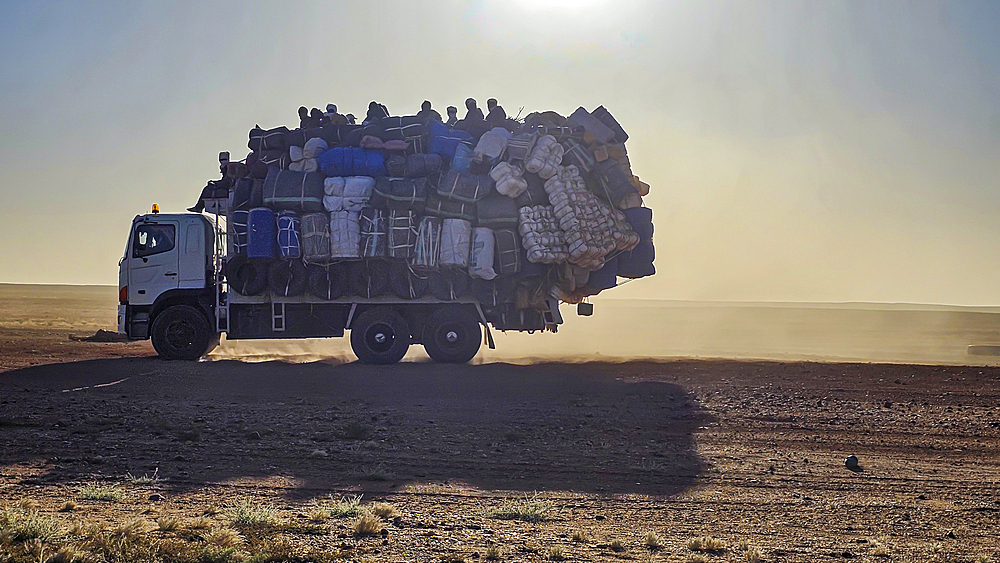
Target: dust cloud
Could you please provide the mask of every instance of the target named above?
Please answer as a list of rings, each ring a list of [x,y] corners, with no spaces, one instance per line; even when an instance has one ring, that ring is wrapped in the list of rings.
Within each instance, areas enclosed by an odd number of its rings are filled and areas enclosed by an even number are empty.
[[[564,305],[561,310],[565,320],[557,334],[541,332],[533,334],[493,331],[497,349],[482,348],[474,363],[559,361],[570,362],[689,357],[717,358],[967,364],[1000,366],[1000,357],[968,355],[968,345],[1000,345],[1000,308],[874,304],[730,303],[596,297],[593,317],[577,317],[574,307]],[[117,291],[110,286],[37,286],[0,284],[0,328],[12,338],[30,336],[30,330],[82,335],[100,329],[115,330]],[[264,361],[346,363],[355,360],[348,338],[224,341],[206,360],[236,359],[248,362]],[[430,361],[420,346],[412,346],[405,360],[417,362]]]

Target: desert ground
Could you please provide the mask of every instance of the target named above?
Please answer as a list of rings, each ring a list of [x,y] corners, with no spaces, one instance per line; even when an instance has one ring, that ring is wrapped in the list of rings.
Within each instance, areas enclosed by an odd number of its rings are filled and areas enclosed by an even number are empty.
[[[159,361],[148,343],[88,343],[68,338],[114,327],[115,288],[0,286],[0,561],[309,561],[825,561],[996,561],[1000,556],[1000,372],[995,357],[966,355],[967,344],[1000,344],[1000,317],[992,310],[898,307],[738,306],[601,302],[593,319],[570,318],[559,335],[498,335],[498,351],[484,351],[472,366],[441,366],[426,362],[419,350],[395,367],[357,365],[343,342],[226,343],[205,362]],[[855,469],[843,463],[852,454],[860,461]],[[604,333],[619,338],[581,342]]]

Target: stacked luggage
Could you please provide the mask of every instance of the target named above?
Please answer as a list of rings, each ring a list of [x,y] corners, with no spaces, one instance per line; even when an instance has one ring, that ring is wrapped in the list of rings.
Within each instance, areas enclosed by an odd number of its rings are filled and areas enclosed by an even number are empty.
[[[649,187],[633,174],[625,146],[628,135],[603,105],[590,112],[580,106],[567,118],[554,112],[532,113],[522,121],[507,120],[504,127],[459,130],[414,116],[390,117],[365,126],[346,125],[290,130],[284,127],[250,130],[248,147],[252,150],[230,194],[228,282],[235,291],[245,294],[310,295],[323,301],[351,295],[368,298],[392,293],[399,298],[474,299],[503,319],[525,316],[517,311],[544,308],[547,297],[574,303],[616,285],[618,279],[653,275],[652,212],[642,204]]]

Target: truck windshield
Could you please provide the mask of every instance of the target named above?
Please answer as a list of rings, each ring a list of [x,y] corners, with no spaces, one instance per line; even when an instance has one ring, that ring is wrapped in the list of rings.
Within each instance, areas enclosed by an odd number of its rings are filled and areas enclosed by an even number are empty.
[[[133,257],[139,258],[161,253],[166,252],[174,248],[175,232],[175,227],[172,225],[158,224],[142,224],[137,227],[135,233],[135,238],[133,244]]]

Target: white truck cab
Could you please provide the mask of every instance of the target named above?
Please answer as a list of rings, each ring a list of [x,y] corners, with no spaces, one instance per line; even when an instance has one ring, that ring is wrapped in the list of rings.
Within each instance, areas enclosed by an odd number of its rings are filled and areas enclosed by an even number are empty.
[[[119,292],[118,331],[134,339],[150,338],[156,330],[170,328],[161,325],[176,316],[176,310],[157,326],[157,318],[164,312],[181,306],[188,317],[194,311],[204,319],[205,327],[201,327],[201,318],[190,321],[200,326],[182,326],[176,322],[172,328],[185,334],[181,340],[195,337],[199,340],[202,332],[206,333],[210,343],[215,332],[214,308],[213,257],[215,238],[213,224],[202,214],[159,214],[154,207],[154,213],[134,217],[125,253],[119,264]],[[195,357],[201,356],[206,349],[196,342],[190,342],[189,347],[199,348]],[[181,345],[185,344],[175,338],[173,344]],[[159,343],[154,337],[154,347]]]

